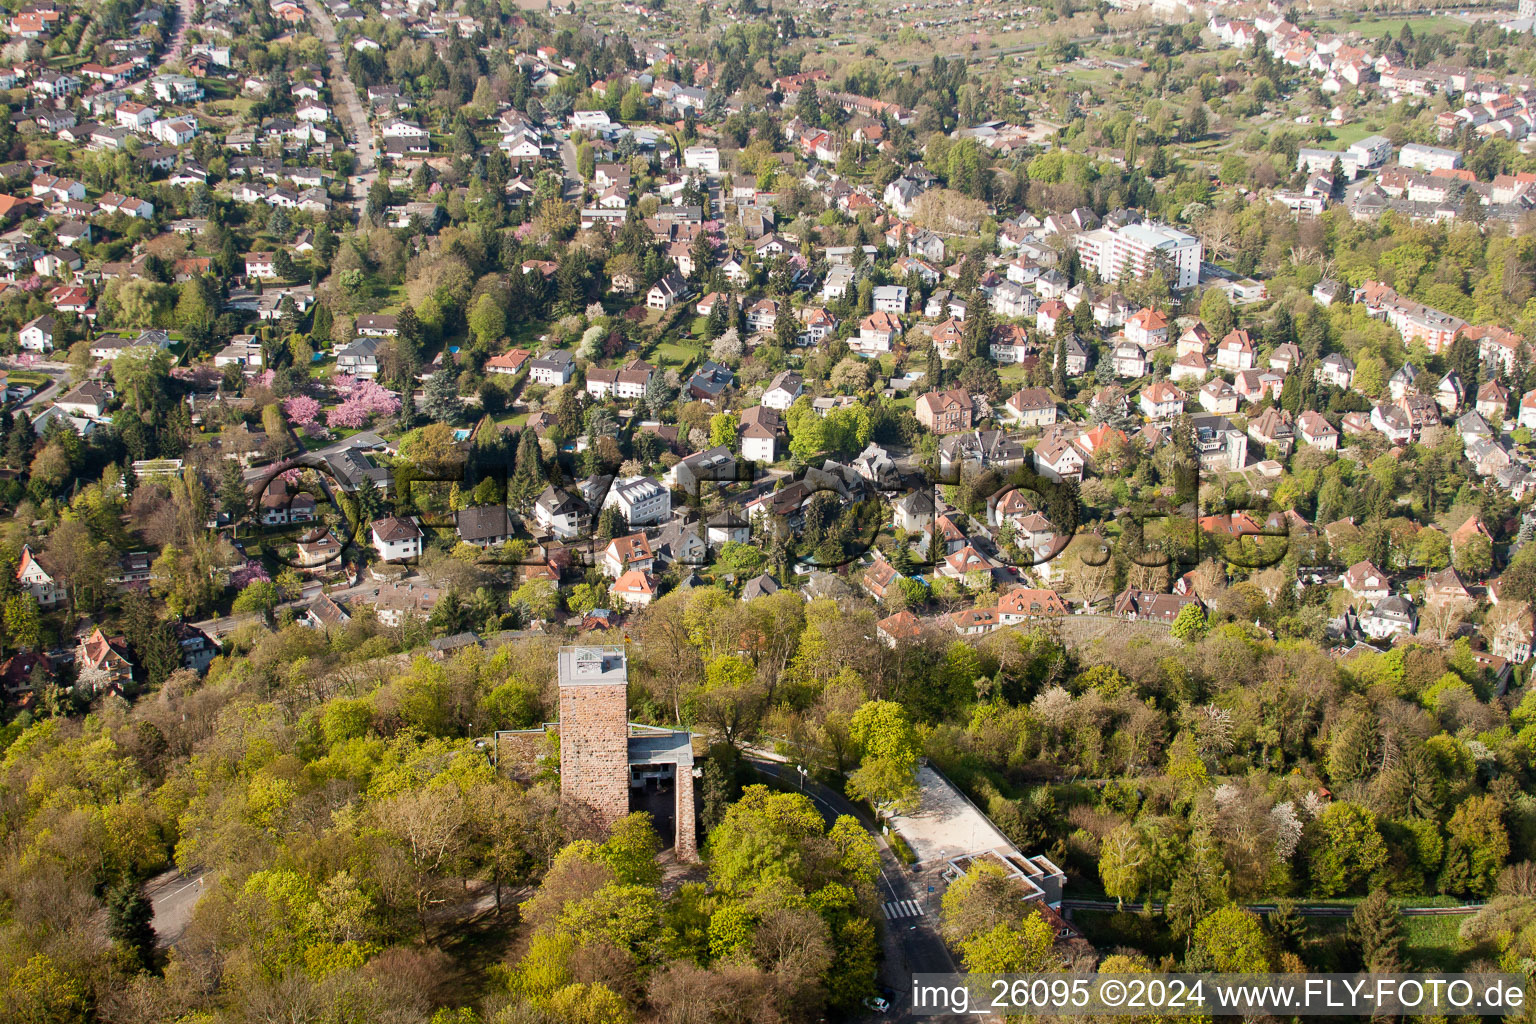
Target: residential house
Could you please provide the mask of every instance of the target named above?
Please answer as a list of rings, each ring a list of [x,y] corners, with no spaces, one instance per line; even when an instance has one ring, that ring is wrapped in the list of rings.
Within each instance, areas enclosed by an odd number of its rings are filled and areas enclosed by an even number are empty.
[[[1138,404],[1144,416],[1153,420],[1169,419],[1182,414],[1187,397],[1186,392],[1166,381],[1157,381],[1142,389]]]
[[[1367,559],[1350,566],[1341,578],[1344,590],[1356,600],[1368,605],[1384,600],[1390,595],[1390,584],[1385,574]]]
[[[614,601],[628,609],[633,610],[646,607],[655,599],[659,592],[659,585],[657,579],[645,571],[638,569],[630,569],[621,574],[610,586],[610,593]]]
[[[764,407],[782,412],[787,410],[804,391],[801,375],[788,369],[779,372],[770,382],[762,397],[761,403]]]
[[[1054,425],[1057,420],[1057,406],[1055,397],[1048,388],[1032,387],[1019,390],[1006,400],[1006,413],[1022,427],[1044,427]]]
[[[1296,431],[1301,440],[1307,445],[1327,451],[1337,450],[1340,436],[1339,431],[1325,418],[1318,412],[1311,410],[1304,410],[1298,418]]]
[[[1225,336],[1218,345],[1215,360],[1217,366],[1229,370],[1243,370],[1255,368],[1256,360],[1256,346],[1247,331],[1242,329],[1234,329]]]
[[[465,508],[453,514],[457,536],[461,542],[480,548],[489,548],[500,544],[513,537],[514,531],[509,510],[503,503]]]
[[[105,692],[121,692],[132,680],[133,667],[127,642],[122,636],[107,637],[98,625],[76,648],[77,679],[76,686],[93,695]]]
[[[635,533],[624,537],[617,537],[611,540],[604,549],[601,558],[601,568],[608,577],[615,579],[632,570],[649,572],[654,564],[654,556],[645,533]]]
[[[1204,604],[1197,595],[1162,594],[1130,588],[1116,596],[1113,607],[1113,615],[1135,621],[1149,621],[1171,624],[1185,607],[1193,605],[1204,610]]]
[[[574,358],[568,350],[557,349],[535,358],[529,363],[529,378],[535,383],[553,387],[568,383],[574,374],[575,368]]]
[[[373,521],[371,533],[373,546],[380,559],[384,561],[401,561],[421,555],[423,534],[414,519],[396,515]]]
[[[64,587],[58,584],[54,575],[41,564],[28,546],[24,545],[21,552],[16,577],[20,589],[31,595],[44,610],[53,609],[67,598],[67,592]]]
[[[631,530],[663,522],[671,515],[671,500],[670,491],[655,480],[644,476],[634,476],[613,481],[603,501],[603,507],[616,507]]]
[[[783,418],[777,410],[763,406],[755,406],[742,411],[740,418],[740,439],[742,458],[757,462],[771,463],[777,460],[779,442],[788,435]]]
[[[1006,593],[1000,598],[996,610],[1000,626],[1014,625],[1034,618],[1066,616],[1069,610],[1058,593],[1049,589],[1017,588]]]
[[[1216,415],[1228,415],[1235,414],[1239,408],[1240,398],[1235,389],[1224,378],[1215,378],[1202,387],[1199,392],[1199,404],[1206,412]]]
[[[540,530],[553,536],[556,540],[567,541],[575,539],[584,533],[590,526],[591,512],[585,501],[578,496],[550,485],[536,498],[534,512],[535,523]]]
[[[919,397],[916,404],[916,417],[919,423],[932,432],[942,434],[972,428],[975,411],[971,395],[961,387],[942,392],[929,392]]]
[[[1055,482],[1066,480],[1081,481],[1085,463],[1083,453],[1062,433],[1051,433],[1034,449],[1033,458],[1035,470],[1041,475]]]
[[[1153,349],[1168,343],[1169,325],[1168,317],[1160,311],[1149,307],[1138,311],[1126,320],[1124,330],[1127,340],[1145,349]]]
[[[53,349],[56,325],[53,315],[43,314],[27,322],[18,333],[18,343],[22,349],[35,352],[47,352]]]
[[[889,352],[901,335],[901,322],[895,315],[885,312],[876,312],[860,320],[858,336],[850,341],[850,347],[858,354],[865,355]]]

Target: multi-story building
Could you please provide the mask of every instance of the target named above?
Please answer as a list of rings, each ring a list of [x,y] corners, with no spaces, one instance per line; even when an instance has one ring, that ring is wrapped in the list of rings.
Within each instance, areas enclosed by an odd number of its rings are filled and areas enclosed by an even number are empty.
[[[1142,223],[1116,228],[1101,228],[1076,234],[1075,241],[1081,261],[1095,270],[1101,279],[1113,282],[1126,275],[1139,279],[1147,277],[1161,263],[1166,262],[1170,285],[1179,291],[1196,286],[1199,280],[1203,246],[1197,237],[1162,224]]]
[[[942,392],[930,392],[921,396],[916,403],[915,415],[919,423],[936,434],[972,429],[974,413],[974,404],[970,394],[963,389],[957,388]]]
[[[617,507],[631,529],[664,521],[671,513],[671,502],[669,490],[653,479],[643,476],[634,476],[615,481],[603,502],[603,507]]]
[[[1403,146],[1399,153],[1399,161],[1401,165],[1425,171],[1433,171],[1439,169],[1450,170],[1462,167],[1462,154],[1458,150],[1415,143],[1410,143]]]

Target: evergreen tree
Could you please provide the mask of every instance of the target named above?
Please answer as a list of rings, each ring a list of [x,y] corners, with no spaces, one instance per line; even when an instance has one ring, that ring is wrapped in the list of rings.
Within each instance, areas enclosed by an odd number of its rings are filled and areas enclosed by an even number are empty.
[[[598,540],[603,542],[628,534],[628,525],[624,518],[623,514],[617,505],[609,505],[602,509],[598,522]]]
[[[695,281],[700,280],[708,275],[713,262],[713,249],[706,233],[701,231],[695,237],[690,253],[693,263],[693,272],[692,277]]]
[[[788,302],[780,302],[780,309],[775,321],[774,338],[777,345],[782,349],[786,351],[793,348],[798,338],[798,321]]]
[[[1298,332],[1299,347],[1309,359],[1318,359],[1328,341],[1329,331],[1327,316],[1321,307],[1312,305],[1303,315]]]
[[[180,648],[170,623],[159,621],[159,607],[153,599],[140,592],[131,592],[124,601],[122,617],[123,634],[131,649],[140,672],[147,685],[157,686],[180,666]]]
[[[407,303],[397,316],[397,338],[402,347],[419,356],[422,342],[422,325],[413,306]],[[518,277],[526,276],[519,273]]]
[[[1397,908],[1385,889],[1377,888],[1357,905],[1351,917],[1347,932],[1349,944],[1359,956],[1363,967],[1373,973],[1390,973],[1404,970],[1405,966],[1402,950],[1403,935]]]
[[[807,81],[802,86],[798,95],[795,110],[796,115],[809,126],[818,127],[822,126],[822,114],[817,87],[815,81]]]
[[[463,401],[458,392],[458,369],[448,356],[443,366],[429,377],[425,384],[423,414],[433,422],[454,423],[462,416]]]
[[[219,494],[221,508],[232,524],[237,523],[250,514],[249,494],[237,461],[225,460],[222,467]]]
[[[507,501],[510,506],[524,512],[531,508],[533,503],[545,487],[540,448],[536,434],[531,430],[524,430],[519,438],[513,474],[509,481]]]
[[[1283,899],[1276,902],[1276,909],[1266,914],[1266,923],[1273,939],[1282,950],[1294,953],[1298,953],[1306,938],[1307,932],[1305,919],[1297,912],[1295,900]]]
[[[326,302],[318,302],[315,307],[310,333],[317,349],[330,347],[333,324],[333,316]]]
[[[31,454],[36,441],[36,435],[27,412],[23,411],[17,414],[11,429],[6,436],[6,461],[9,466],[20,469],[26,468],[31,459]]]
[[[112,941],[135,958],[140,966],[147,969],[153,963],[155,935],[152,923],[153,909],[137,882],[126,879],[107,892],[108,934]]]
[[[1058,336],[1055,341],[1052,371],[1052,388],[1058,397],[1065,398],[1067,391],[1066,358],[1066,347],[1065,338]]]
[[[725,333],[727,322],[727,303],[723,300],[717,298],[713,303],[706,322],[706,338],[711,341]],[[653,379],[660,375],[653,375]]]
[[[990,307],[985,297],[978,292],[973,292],[966,300],[967,317],[965,324],[965,340],[966,348],[965,359],[987,358],[989,354],[991,333],[994,325]]]
[[[1079,301],[1072,314],[1072,318],[1075,332],[1079,337],[1090,337],[1095,333],[1096,325],[1093,316],[1091,302],[1085,297]]]

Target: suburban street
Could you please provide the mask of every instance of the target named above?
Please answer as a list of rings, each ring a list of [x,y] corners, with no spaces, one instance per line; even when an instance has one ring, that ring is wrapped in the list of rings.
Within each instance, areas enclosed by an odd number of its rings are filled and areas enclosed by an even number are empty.
[[[316,0],[305,0],[306,7],[315,27],[316,34],[325,46],[331,64],[330,74],[338,117],[345,122],[352,142],[351,150],[357,155],[357,171],[365,175],[374,169],[376,156],[374,135],[354,82],[350,78],[338,42],[334,24],[323,6]]]
[[[191,20],[193,5],[193,0],[179,0],[176,16],[176,28],[173,36],[167,43],[159,69],[163,73],[167,67],[180,59],[185,43],[186,36]]]
[[[18,372],[41,374],[50,378],[50,383],[43,387],[19,404],[18,409],[28,411],[29,415],[44,408],[60,393],[68,379],[68,364],[52,362],[24,365],[14,359],[0,360],[0,369]]]
[[[950,973],[958,971],[938,930],[939,892],[920,892],[907,870],[871,822],[851,801],[821,784],[801,778],[796,769],[766,750],[750,749],[743,753],[757,771],[804,791],[830,823],[839,815],[852,815],[875,836],[881,854],[881,895],[886,915],[881,983],[895,993],[890,1014],[884,1017],[872,1015],[870,1019],[909,1021],[949,1019],[930,1015],[919,1016],[910,1012],[910,988],[914,973]],[[916,916],[909,916],[914,907],[922,911]]]
[[[581,177],[579,172],[577,150],[567,134],[561,145],[559,152],[564,182],[563,197],[572,201],[579,200],[583,190]]]

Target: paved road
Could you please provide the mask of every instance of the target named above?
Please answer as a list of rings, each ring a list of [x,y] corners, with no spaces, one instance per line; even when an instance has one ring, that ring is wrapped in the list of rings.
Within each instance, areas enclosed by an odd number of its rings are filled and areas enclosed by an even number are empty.
[[[145,894],[150,900],[153,914],[152,924],[157,936],[157,945],[163,948],[173,946],[181,938],[190,922],[194,908],[207,889],[207,881],[200,872],[188,875],[172,868],[150,880],[145,884]]]
[[[161,72],[180,58],[185,42],[187,31],[191,21],[193,4],[193,0],[179,0],[176,16],[176,29],[174,35],[167,45],[164,56],[159,66]]]
[[[357,157],[359,171],[366,174],[374,168],[376,156],[374,136],[354,82],[350,79],[338,42],[334,25],[328,13],[317,0],[305,0],[305,5],[314,24],[316,34],[325,45],[329,59],[332,92],[337,101],[337,112],[348,128],[351,138],[353,151]]]
[[[20,408],[28,411],[30,417],[35,410],[40,408],[42,404],[52,400],[62,387],[61,378],[52,378],[47,386],[39,390],[20,404]]]
[[[67,365],[53,362],[28,365],[14,359],[0,359],[0,369],[25,373],[41,374],[50,378],[50,383],[19,404],[18,409],[28,410],[30,415],[55,396],[67,381],[69,369]]]
[[[565,180],[563,198],[573,202],[579,202],[583,192],[583,185],[579,171],[577,149],[568,136],[562,143],[559,152],[563,176]]]
[[[818,783],[802,780],[795,769],[765,750],[747,750],[743,754],[757,770],[788,785],[801,787],[830,823],[839,815],[855,816],[876,838],[881,858],[881,901],[899,914],[910,914],[910,909],[921,908],[921,916],[903,916],[885,921],[884,936],[885,959],[881,971],[881,982],[897,994],[890,1016],[871,1015],[870,1020],[893,1020],[901,1022],[936,1021],[951,1018],[915,1015],[910,1012],[910,987],[913,973],[952,973],[958,971],[938,931],[939,892],[922,892],[863,811],[841,795]]]

